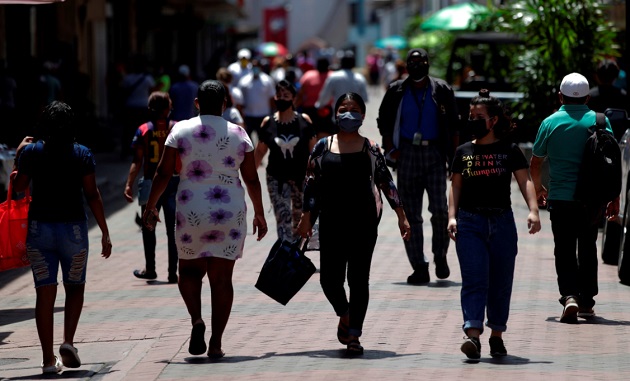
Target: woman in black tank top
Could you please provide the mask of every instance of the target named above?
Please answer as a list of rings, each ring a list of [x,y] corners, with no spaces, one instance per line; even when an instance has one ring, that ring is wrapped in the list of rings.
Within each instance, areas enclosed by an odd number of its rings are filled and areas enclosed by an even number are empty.
[[[303,213],[297,230],[302,237],[310,236],[313,222],[319,214],[320,254],[320,282],[327,298],[340,318],[337,331],[338,340],[347,346],[348,354],[353,355],[364,353],[359,339],[366,314],[369,296],[369,276],[371,260],[377,237],[377,229],[382,210],[381,190],[398,216],[398,222],[402,237],[406,240],[410,238],[410,227],[405,216],[394,182],[378,145],[361,136],[358,131],[365,116],[365,104],[357,93],[345,93],[337,102],[335,106],[337,123],[340,130],[338,134],[322,139],[316,144],[310,157],[305,180]],[[349,302],[344,287],[346,268],[351,302]]]

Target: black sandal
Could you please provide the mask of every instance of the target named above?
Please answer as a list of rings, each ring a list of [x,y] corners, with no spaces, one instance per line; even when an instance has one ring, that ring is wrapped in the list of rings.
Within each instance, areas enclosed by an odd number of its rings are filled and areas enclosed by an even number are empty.
[[[343,323],[340,318],[340,320],[338,326],[337,333],[337,337],[340,343],[344,345],[348,345],[350,341],[349,338],[349,326]]]
[[[347,355],[353,356],[356,355],[363,355],[364,351],[364,349],[361,345],[358,339],[357,339],[350,341],[347,346],[347,352],[346,350]]]

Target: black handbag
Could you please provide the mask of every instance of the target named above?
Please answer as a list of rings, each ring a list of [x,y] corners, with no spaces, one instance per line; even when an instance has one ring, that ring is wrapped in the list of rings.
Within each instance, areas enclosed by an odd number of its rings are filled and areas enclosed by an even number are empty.
[[[270,297],[285,306],[291,299],[304,285],[312,275],[316,272],[316,268],[308,257],[303,254],[308,243],[308,239],[299,239],[293,242],[278,239],[271,249],[269,254],[262,268],[255,287]]]

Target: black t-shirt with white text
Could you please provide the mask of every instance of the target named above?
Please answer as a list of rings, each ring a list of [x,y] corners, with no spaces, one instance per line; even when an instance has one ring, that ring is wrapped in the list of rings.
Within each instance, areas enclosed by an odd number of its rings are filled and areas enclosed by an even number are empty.
[[[458,173],[462,175],[462,187],[458,206],[463,209],[482,208],[497,208],[508,209],[511,205],[511,183],[512,173],[521,169],[528,168],[527,160],[518,146],[514,143],[499,141],[491,144],[481,145],[468,142],[457,148],[451,169],[453,173]]]

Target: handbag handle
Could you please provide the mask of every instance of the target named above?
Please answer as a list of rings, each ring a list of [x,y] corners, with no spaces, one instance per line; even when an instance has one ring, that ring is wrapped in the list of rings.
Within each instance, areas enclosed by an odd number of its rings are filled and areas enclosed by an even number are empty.
[[[303,254],[306,250],[310,237],[305,237],[307,238],[301,238],[295,241],[294,244],[297,249]]]
[[[14,179],[17,175],[17,171],[12,171],[9,177],[9,182],[7,196],[6,200],[9,207],[11,207],[12,196],[13,192],[13,181]],[[27,187],[25,191],[25,197],[30,197],[30,187]]]

